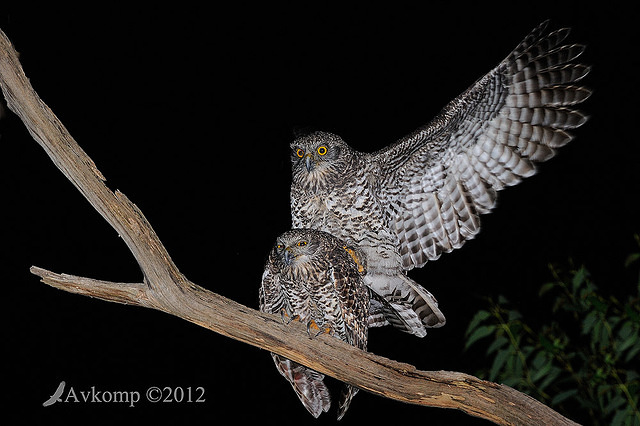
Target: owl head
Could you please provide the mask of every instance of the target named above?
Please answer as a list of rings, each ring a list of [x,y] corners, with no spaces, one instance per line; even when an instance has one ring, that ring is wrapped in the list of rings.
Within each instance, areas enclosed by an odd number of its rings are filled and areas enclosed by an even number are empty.
[[[335,183],[347,169],[351,163],[354,151],[338,136],[327,132],[317,131],[295,139],[291,145],[291,153],[292,169],[294,182],[307,187],[313,187],[317,189],[323,185]]]
[[[315,231],[303,229],[295,229],[285,233],[278,237],[273,248],[272,254],[283,267],[295,267],[300,266],[313,259],[316,252],[324,243],[319,231]]]

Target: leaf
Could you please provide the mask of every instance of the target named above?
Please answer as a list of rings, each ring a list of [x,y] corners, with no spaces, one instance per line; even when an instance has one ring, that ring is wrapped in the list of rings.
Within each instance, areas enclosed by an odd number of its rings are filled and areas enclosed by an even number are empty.
[[[638,336],[637,334],[630,337],[621,344],[618,347],[618,355],[622,357],[622,353],[634,345],[638,342]]]
[[[637,331],[634,334],[634,328],[632,323],[626,322],[618,334],[621,341],[617,347],[617,352],[619,356],[625,351],[634,345],[638,341],[640,337]]]
[[[596,321],[593,327],[591,335],[591,344],[593,349],[595,350],[599,349],[602,345],[600,344],[602,343],[600,339],[602,335],[603,324],[602,321],[598,320],[599,321]]]
[[[543,284],[540,289],[538,295],[541,296],[542,296],[555,287],[556,287],[556,283],[552,282],[548,282],[548,283]]]
[[[614,329],[619,324],[622,319],[622,317],[617,315],[612,315],[607,318],[607,320],[609,324],[611,329]]]
[[[629,406],[626,410],[621,410],[617,411],[610,424],[610,426],[617,426],[626,425],[624,426],[638,424],[638,422],[633,423],[632,412]]]
[[[549,371],[544,379],[538,386],[538,387],[541,391],[545,389],[551,384],[557,380],[558,376],[563,372],[560,368],[553,366]]]
[[[633,360],[640,351],[640,341],[636,342],[627,354],[625,358],[625,362],[629,362],[632,358]]]
[[[594,294],[588,296],[587,299],[590,305],[594,307],[598,312],[604,313],[606,312],[608,308],[608,304],[601,299],[601,298]]]
[[[609,328],[603,325],[603,326],[601,330],[601,335],[600,340],[601,348],[605,348],[610,346],[611,344],[611,339],[612,337],[610,333]]]
[[[524,327],[522,322],[516,321],[512,322],[509,322],[507,325],[509,332],[513,335],[517,342],[519,342],[522,336],[522,331]]]
[[[625,259],[624,266],[627,267],[628,267],[633,263],[639,259],[640,259],[640,253],[632,253]]]
[[[545,351],[553,353],[555,348],[554,347],[553,342],[545,335],[540,335],[539,338],[539,342],[542,347]]]
[[[540,351],[536,355],[531,362],[531,369],[534,370],[539,370],[544,368],[548,362],[549,361],[547,356],[545,352]]]
[[[572,280],[572,283],[574,294],[580,286],[584,283],[589,274],[587,270],[586,270],[584,266],[581,266],[575,273]]]
[[[468,338],[464,348],[465,350],[478,340],[491,335],[495,331],[496,327],[495,325],[481,326],[475,329],[472,333]]]
[[[627,382],[631,382],[639,378],[640,378],[640,373],[639,375],[636,371],[630,370],[628,370],[626,376],[626,380]]]
[[[553,366],[551,360],[549,360],[544,364],[539,367],[536,372],[532,372],[531,378],[532,382],[536,383],[537,382],[547,375],[551,370]]]
[[[507,365],[511,367],[513,372],[512,371],[513,376],[521,378],[525,378],[525,373],[524,373],[526,365],[525,365],[524,361],[521,357],[516,354],[512,358],[511,356]]]
[[[582,323],[582,335],[587,334],[593,329],[594,325],[598,319],[598,315],[596,311],[591,311],[584,319]]]
[[[523,347],[522,346],[521,351],[525,358],[527,358],[535,351],[535,347],[531,345],[527,345]]]
[[[640,322],[640,310],[637,306],[633,306],[630,304],[626,305],[625,306],[625,314],[633,321],[637,323]]]
[[[509,342],[508,338],[507,338],[503,336],[498,336],[494,341],[489,347],[486,352],[487,356],[494,352],[498,349],[506,344],[510,343]]]
[[[515,310],[509,310],[508,313],[508,321],[510,322],[518,320],[522,318],[522,314],[519,311]]]
[[[606,414],[612,413],[614,411],[621,406],[627,402],[626,398],[619,394],[618,394],[608,403],[604,410]]]
[[[465,336],[468,336],[479,324],[487,319],[491,316],[490,312],[489,312],[485,310],[479,310],[474,316],[470,322],[465,333]]]
[[[578,391],[578,389],[569,389],[571,390],[564,391],[558,394],[553,397],[550,403],[551,406],[556,405],[561,403],[569,398],[573,397],[573,396],[577,395]]]
[[[634,330],[633,324],[629,321],[625,321],[619,331],[618,334],[621,339],[624,340],[628,338],[633,334]]]
[[[510,354],[510,349],[504,349],[499,351],[493,361],[492,366],[489,373],[489,381],[495,381]]]

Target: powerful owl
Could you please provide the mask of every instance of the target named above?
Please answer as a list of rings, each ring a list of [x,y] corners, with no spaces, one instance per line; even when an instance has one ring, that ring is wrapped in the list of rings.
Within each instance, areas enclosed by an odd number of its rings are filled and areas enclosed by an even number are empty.
[[[590,67],[573,62],[584,51],[584,46],[575,44],[561,45],[570,32],[567,28],[547,33],[545,22],[533,30],[505,59],[445,107],[431,122],[391,145],[374,153],[357,152],[335,134],[316,132],[299,137],[292,144],[292,176],[291,196],[292,224],[294,228],[312,228],[328,232],[362,250],[367,264],[366,284],[392,305],[401,321],[387,321],[403,330],[421,337],[427,333],[425,327],[440,327],[446,322],[436,300],[429,292],[406,275],[407,271],[460,247],[480,231],[480,215],[490,212],[496,203],[498,191],[536,173],[535,163],[545,161],[553,157],[557,149],[572,140],[568,130],[582,126],[587,117],[572,107],[590,96],[590,90],[575,84],[588,74]]]
[[[269,256],[262,278],[262,284],[259,292],[260,310],[264,312],[280,314],[285,322],[299,320],[306,324],[310,337],[325,332],[366,351],[369,314],[369,289],[363,284],[364,264],[356,261],[358,255],[342,241],[324,232],[305,229],[296,229],[285,233],[278,238]],[[279,371],[290,383],[304,406],[316,418],[331,407],[330,396],[322,374],[278,355],[271,353],[273,359]],[[358,388],[345,384],[339,400],[338,419],[342,418]]]

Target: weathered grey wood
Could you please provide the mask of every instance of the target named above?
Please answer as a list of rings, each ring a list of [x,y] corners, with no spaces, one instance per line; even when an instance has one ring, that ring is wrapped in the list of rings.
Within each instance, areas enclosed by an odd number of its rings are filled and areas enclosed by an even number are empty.
[[[397,362],[360,350],[332,337],[324,335],[311,339],[303,325],[295,322],[284,326],[278,316],[264,314],[209,291],[191,282],[181,274],[141,211],[119,191],[111,191],[104,183],[104,177],[54,114],[41,100],[26,78],[13,47],[4,33],[0,30],[0,84],[9,108],[20,117],[32,136],[48,154],[54,163],[124,240],[143,272],[143,283],[116,283],[54,273],[34,266],[30,270],[48,285],[70,292],[110,301],[161,310],[229,337],[281,355],[328,375],[378,395],[409,403],[435,407],[452,408],[501,424],[541,424],[569,425],[574,423],[532,398],[506,386],[485,381],[462,373],[439,371],[421,371],[410,365]]]

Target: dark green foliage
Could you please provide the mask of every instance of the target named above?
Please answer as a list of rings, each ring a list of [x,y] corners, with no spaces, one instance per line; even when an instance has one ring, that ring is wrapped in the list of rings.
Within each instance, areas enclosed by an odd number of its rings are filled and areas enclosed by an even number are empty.
[[[528,321],[501,295],[497,301],[489,300],[490,309],[478,311],[468,326],[466,346],[485,344],[487,357],[491,359],[491,367],[477,373],[479,377],[509,385],[538,399],[569,417],[587,417],[592,424],[621,425],[640,425],[639,398],[640,390],[640,281],[628,285],[629,296],[625,302],[611,296],[604,296],[591,280],[589,272],[583,267],[564,272],[554,267],[550,267],[554,280],[541,286],[539,294],[546,307],[535,320],[542,318],[549,320],[534,327],[533,321]],[[640,253],[634,253],[627,258],[626,267],[638,267]]]

